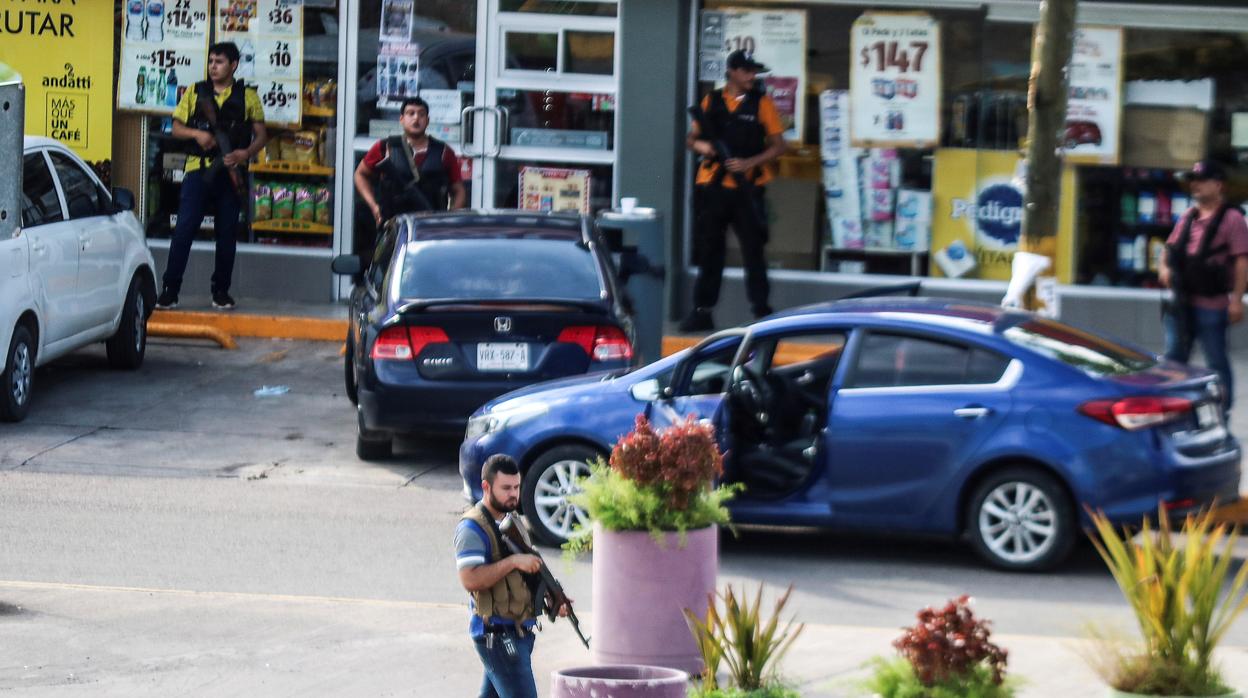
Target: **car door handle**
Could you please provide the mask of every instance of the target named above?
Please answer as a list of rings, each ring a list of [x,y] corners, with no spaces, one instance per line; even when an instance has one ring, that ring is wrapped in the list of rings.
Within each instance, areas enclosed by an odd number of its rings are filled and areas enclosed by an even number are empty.
[[[976,419],[988,416],[992,413],[992,409],[985,407],[965,407],[954,410],[954,416],[964,419]]]
[[[38,255],[42,255],[47,249],[47,245],[43,244],[31,244],[31,253]]]

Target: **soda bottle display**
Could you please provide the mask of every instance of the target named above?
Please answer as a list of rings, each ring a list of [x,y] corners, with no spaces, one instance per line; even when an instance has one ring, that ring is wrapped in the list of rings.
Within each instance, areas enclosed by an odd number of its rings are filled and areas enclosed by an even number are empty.
[[[162,104],[166,97],[166,93],[165,76],[164,71],[158,69],[157,72],[158,76],[155,85],[155,89],[152,101],[153,104]]]
[[[142,104],[146,103],[146,94],[147,90],[146,85],[146,67],[140,67],[137,79],[137,91],[135,101],[138,104]]]
[[[144,39],[145,28],[144,30],[145,16],[144,0],[128,0],[127,3],[125,36],[127,40],[134,41],[140,41]]]
[[[164,38],[163,23],[164,25],[164,0],[146,0],[146,5],[147,25],[144,32],[146,41],[159,42],[163,42]]]
[[[178,93],[178,84],[175,69],[169,68],[166,82],[166,93],[165,102],[166,106],[172,107],[176,106]]]
[[[1120,202],[1121,214],[1121,222],[1128,225],[1132,225],[1137,222],[1138,210],[1135,181],[1131,170],[1129,169],[1124,172],[1124,184]]]

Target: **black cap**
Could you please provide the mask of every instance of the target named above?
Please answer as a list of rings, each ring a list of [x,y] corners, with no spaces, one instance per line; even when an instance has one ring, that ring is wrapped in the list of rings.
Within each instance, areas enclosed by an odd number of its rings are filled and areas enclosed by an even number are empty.
[[[726,66],[728,70],[737,69],[743,69],[750,70],[757,73],[763,73],[768,72],[766,66],[754,60],[752,52],[744,50],[736,50],[729,54],[726,61]]]
[[[1226,181],[1226,172],[1221,164],[1212,160],[1206,159],[1195,163],[1191,169],[1183,173],[1182,178],[1189,181],[1196,180],[1202,181],[1207,180]]]

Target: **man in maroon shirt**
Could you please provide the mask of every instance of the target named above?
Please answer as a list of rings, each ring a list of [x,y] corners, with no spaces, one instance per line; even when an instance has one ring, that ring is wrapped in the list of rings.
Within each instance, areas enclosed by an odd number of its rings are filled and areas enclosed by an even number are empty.
[[[1161,261],[1159,274],[1162,285],[1173,290],[1174,300],[1165,316],[1166,358],[1184,363],[1188,361],[1194,340],[1199,339],[1207,365],[1220,375],[1226,395],[1225,407],[1229,410],[1233,400],[1233,378],[1227,354],[1227,328],[1244,318],[1243,296],[1248,285],[1248,224],[1239,208],[1227,203],[1225,197],[1225,170],[1215,161],[1203,160],[1184,176],[1190,183],[1191,195],[1195,205],[1180,217],[1168,239]]]
[[[465,208],[466,193],[461,177],[459,160],[450,146],[428,135],[429,115],[427,102],[418,97],[403,100],[399,120],[404,133],[380,140],[372,146],[354,173],[354,181],[357,191],[371,212],[377,224],[401,213]]]

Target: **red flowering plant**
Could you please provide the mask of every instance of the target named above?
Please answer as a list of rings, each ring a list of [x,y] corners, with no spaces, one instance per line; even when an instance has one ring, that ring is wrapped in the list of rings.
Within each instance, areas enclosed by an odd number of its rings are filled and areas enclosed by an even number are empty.
[[[970,607],[970,597],[963,596],[939,608],[927,607],[917,614],[917,624],[904,629],[904,634],[892,643],[902,657],[894,661],[876,660],[874,675],[866,682],[866,689],[883,698],[900,698],[914,696],[929,698],[1007,698],[1014,694],[1014,688],[1005,676],[1007,651],[990,641],[989,622],[975,617]]]
[[[730,523],[725,503],[738,491],[738,486],[716,486],[715,481],[723,473],[723,457],[716,440],[713,426],[689,418],[657,432],[644,415],[638,415],[632,432],[620,438],[613,448],[608,461],[591,464],[591,477],[583,482],[583,490],[570,501],[586,511],[590,519],[613,531],[648,531],[661,543],[665,532],[684,532],[712,525]],[[586,550],[593,533],[586,527],[576,532],[565,547],[574,554]]]

